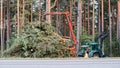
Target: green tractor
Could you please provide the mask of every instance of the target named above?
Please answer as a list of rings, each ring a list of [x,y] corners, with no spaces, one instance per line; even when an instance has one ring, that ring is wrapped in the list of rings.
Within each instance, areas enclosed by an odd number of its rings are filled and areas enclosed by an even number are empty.
[[[85,53],[85,50],[87,52],[89,57],[102,57],[102,51],[99,47],[99,43],[93,42],[90,42],[86,43],[86,44],[81,46],[81,49],[79,53],[78,54],[79,57],[84,57]]]
[[[103,57],[104,55],[102,49],[103,40],[109,35],[109,32],[103,32],[103,33],[99,35],[95,38],[95,42],[87,42],[83,44],[80,48],[80,50],[77,55],[79,56],[77,57],[84,57],[86,52],[88,55],[88,57]],[[98,43],[98,39],[100,39],[100,44]]]

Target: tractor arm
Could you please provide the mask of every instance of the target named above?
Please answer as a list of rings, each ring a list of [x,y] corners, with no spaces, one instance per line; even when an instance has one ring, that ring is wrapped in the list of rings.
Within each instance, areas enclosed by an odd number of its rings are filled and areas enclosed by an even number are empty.
[[[94,40],[96,41],[94,42],[98,42],[98,39],[100,39],[104,40],[109,34],[109,32],[104,32],[100,34],[101,35],[96,36]]]
[[[103,45],[103,43],[104,39],[108,37],[109,33],[110,32],[104,32],[102,33],[95,38],[95,42],[98,42],[98,39],[100,39],[100,49],[102,49]]]
[[[74,32],[73,33],[72,21],[69,15],[69,12],[52,12],[48,13],[45,13],[44,16],[47,15],[65,15],[66,18],[68,22],[68,26],[72,37],[73,43],[73,45],[67,48],[67,49],[72,51],[74,54],[75,57],[76,53],[76,46],[77,42]]]

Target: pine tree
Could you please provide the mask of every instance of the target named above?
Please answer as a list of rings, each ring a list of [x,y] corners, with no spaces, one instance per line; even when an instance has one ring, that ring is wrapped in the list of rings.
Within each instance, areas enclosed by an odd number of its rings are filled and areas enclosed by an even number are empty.
[[[108,9],[109,15],[108,13],[109,17],[109,28],[110,36],[109,34],[110,38],[110,54],[112,57],[112,29],[111,25],[112,27],[111,16],[111,0],[108,0]]]
[[[25,0],[23,0],[23,6],[22,10],[23,8],[22,13],[23,11],[22,16],[22,22],[24,25],[25,21]]]
[[[4,44],[3,33],[3,29],[4,31],[3,24],[4,24],[3,21],[3,0],[1,0],[1,58],[3,55],[4,48]]]
[[[120,42],[120,0],[118,0],[118,14],[117,21],[118,19],[117,24],[117,37],[119,40],[118,41]],[[119,55],[120,53],[120,44],[119,45]]]
[[[82,33],[82,1],[80,0],[78,0],[78,11],[77,24],[77,54],[79,50],[80,41],[80,37]]]
[[[90,1],[88,0],[88,35],[90,35]]]
[[[93,10],[92,13],[93,11],[92,22],[92,33],[93,39],[92,39],[94,42],[95,30],[95,25],[94,20],[95,22],[94,13],[94,7],[95,9],[94,4],[95,0],[92,0],[93,4],[93,8],[92,6]]]
[[[20,16],[19,18],[20,14],[20,3],[19,5],[20,1],[18,0],[17,1],[17,32],[19,36],[20,34]]]
[[[10,20],[10,0],[8,0],[7,3],[7,40],[10,40],[11,33],[10,35],[11,31]],[[7,48],[9,48],[9,44],[7,44]]]
[[[102,32],[104,32],[104,0],[101,1],[101,5],[102,9],[101,7],[102,11],[101,9],[102,16],[101,14],[102,20],[101,19],[102,27]],[[104,55],[104,42],[103,40],[103,45],[102,50]]]
[[[46,13],[50,13],[50,7],[51,9],[50,3],[51,5],[51,0],[46,0]],[[51,23],[51,19],[50,15],[46,15],[46,20],[50,23]]]

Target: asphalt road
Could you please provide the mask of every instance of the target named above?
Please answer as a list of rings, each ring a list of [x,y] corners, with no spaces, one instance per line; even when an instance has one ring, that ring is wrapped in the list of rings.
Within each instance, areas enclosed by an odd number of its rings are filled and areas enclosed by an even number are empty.
[[[118,58],[114,59],[116,58],[112,58],[98,59],[92,59],[94,58],[86,59],[82,59],[76,58],[78,59],[23,59],[25,60],[21,59],[16,59],[18,60],[14,59],[0,59],[0,68],[120,68],[120,59]]]

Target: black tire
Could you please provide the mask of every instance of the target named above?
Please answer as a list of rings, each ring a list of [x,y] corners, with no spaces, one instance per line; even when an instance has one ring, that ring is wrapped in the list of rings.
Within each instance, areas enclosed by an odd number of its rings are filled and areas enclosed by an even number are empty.
[[[98,53],[94,53],[93,56],[95,58],[99,58],[100,56],[100,54]]]

